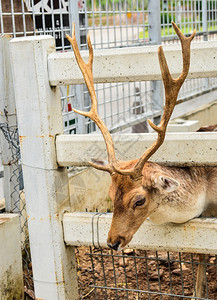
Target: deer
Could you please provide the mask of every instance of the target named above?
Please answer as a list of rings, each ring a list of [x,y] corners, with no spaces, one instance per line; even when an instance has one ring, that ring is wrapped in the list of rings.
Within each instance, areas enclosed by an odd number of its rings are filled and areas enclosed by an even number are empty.
[[[65,35],[71,44],[79,67],[82,73],[89,92],[92,103],[90,111],[86,112],[74,109],[74,112],[89,118],[97,125],[103,136],[107,151],[108,157],[108,162],[101,159],[92,159],[89,165],[97,169],[110,173],[111,179],[109,194],[114,206],[111,226],[108,234],[107,243],[108,247],[114,250],[119,250],[127,246],[143,222],[148,218],[155,224],[171,223],[184,223],[194,218],[198,217],[203,213],[207,211],[210,206],[217,205],[217,167],[202,167],[198,166],[184,167],[168,167],[149,161],[151,157],[163,143],[165,138],[167,126],[177,101],[178,93],[188,74],[190,65],[190,47],[191,43],[196,33],[195,29],[190,37],[185,37],[175,23],[172,22],[173,27],[181,43],[183,64],[182,71],[179,77],[175,79],[171,76],[164,53],[162,46],[158,47],[158,56],[165,93],[165,104],[161,120],[159,126],[155,125],[152,121],[148,120],[149,125],[157,134],[157,138],[153,144],[142,154],[140,158],[129,161],[121,161],[116,159],[114,144],[110,133],[106,126],[99,116],[97,109],[97,99],[94,87],[93,74],[93,50],[89,35],[88,34],[87,41],[89,52],[89,59],[87,63],[84,62],[79,51],[75,35],[75,27],[73,24],[73,30],[72,37]],[[197,296],[201,296],[202,292],[198,289]]]
[[[209,125],[201,127],[196,131],[198,132],[216,132],[217,130],[217,124],[212,124],[214,125]]]

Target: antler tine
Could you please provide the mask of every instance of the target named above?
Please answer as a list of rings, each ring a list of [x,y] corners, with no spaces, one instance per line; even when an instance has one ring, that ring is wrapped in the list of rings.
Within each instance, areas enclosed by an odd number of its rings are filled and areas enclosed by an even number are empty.
[[[98,169],[112,173],[114,172],[113,164],[116,162],[114,146],[112,138],[107,128],[104,123],[100,118],[98,114],[97,107],[97,100],[96,93],[94,88],[93,73],[92,69],[93,61],[93,50],[89,35],[88,33],[87,40],[89,51],[89,59],[87,65],[83,60],[80,53],[76,39],[75,34],[75,25],[73,22],[73,26],[72,37],[66,34],[66,37],[72,45],[77,62],[82,73],[89,92],[92,103],[90,111],[86,112],[74,109],[73,108],[74,112],[87,117],[94,121],[99,128],[102,133],[106,145],[108,156],[108,165],[99,165],[92,162],[89,162],[90,165]]]
[[[162,128],[166,129],[168,123],[175,106],[179,91],[186,78],[187,77],[190,65],[190,44],[196,33],[196,29],[190,37],[185,37],[174,22],[171,22],[181,42],[182,49],[183,65],[183,69],[181,75],[176,79],[172,78],[167,63],[162,46],[159,47],[158,52],[159,61],[165,90],[165,106],[161,122],[159,127],[154,124],[150,121],[149,122],[150,126],[156,131],[159,132]]]
[[[158,55],[162,76],[163,81],[165,90],[165,105],[163,115],[158,127],[149,120],[148,121],[150,125],[158,134],[157,140],[144,152],[135,165],[134,168],[126,170],[122,170],[114,166],[116,172],[123,175],[129,175],[133,180],[137,179],[141,177],[143,168],[148,159],[153,155],[162,144],[165,138],[166,130],[168,123],[174,109],[178,95],[180,89],[188,73],[190,65],[190,44],[196,33],[195,29],[193,33],[189,38],[185,37],[173,21],[172,24],[181,42],[182,47],[183,65],[183,69],[181,75],[176,79],[172,78],[166,60],[162,47],[160,46],[158,50]]]

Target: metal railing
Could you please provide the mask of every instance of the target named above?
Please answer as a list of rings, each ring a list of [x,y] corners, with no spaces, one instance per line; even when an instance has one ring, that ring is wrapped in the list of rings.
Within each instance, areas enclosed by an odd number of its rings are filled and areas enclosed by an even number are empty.
[[[189,34],[196,27],[198,37],[194,40],[212,40],[216,38],[217,27],[216,20],[216,13],[217,1],[196,0],[156,1],[138,0],[126,1],[104,0],[68,1],[64,0],[42,1],[27,0],[23,1],[6,1],[0,0],[0,22],[1,34],[10,34],[14,36],[22,36],[44,34],[50,34],[55,37],[57,50],[64,51],[70,50],[70,46],[65,37],[65,33],[70,33],[72,21],[76,23],[76,31],[81,49],[87,49],[86,37],[89,32],[94,49],[135,46],[165,43],[178,41],[171,26],[171,21],[175,21],[185,34]],[[136,82],[134,83],[102,84],[96,85],[97,94],[99,101],[99,112],[109,129],[113,132],[128,128],[129,133],[135,124],[144,121],[151,116],[155,117],[161,113],[163,105],[163,95],[160,83],[144,82]],[[95,126],[88,118],[84,119],[75,115],[72,111],[72,107],[88,110],[90,105],[90,99],[85,86],[70,86],[61,88],[62,94],[61,100],[62,102],[63,122],[66,133],[89,133],[96,130]],[[179,94],[180,99],[187,99],[209,91],[217,86],[216,79],[187,80]],[[147,130],[145,125],[143,130]]]
[[[208,1],[149,1],[107,1],[99,1],[98,5],[94,6],[94,1],[87,1],[79,15],[79,19],[83,21],[79,26],[79,30],[81,38],[80,49],[87,49],[86,36],[89,31],[93,45],[95,49],[136,46],[154,44],[178,42],[170,21],[175,21],[185,34],[190,34],[195,27],[197,31],[197,37],[195,41],[215,39],[217,29],[215,17],[215,11],[216,3]],[[100,114],[109,129],[114,132],[122,129],[128,127],[130,131],[134,123],[144,121],[153,114],[153,118],[162,111],[164,97],[160,83],[146,82],[136,82],[134,83],[127,83],[96,85],[99,105],[98,105]],[[187,80],[180,92],[179,98],[183,100],[188,99],[209,91],[216,87],[217,83],[216,79],[195,79],[191,80]],[[83,123],[84,132],[89,132],[96,129],[87,118]],[[85,97],[80,108],[88,111],[90,101],[85,91]],[[138,113],[135,115],[135,106]]]

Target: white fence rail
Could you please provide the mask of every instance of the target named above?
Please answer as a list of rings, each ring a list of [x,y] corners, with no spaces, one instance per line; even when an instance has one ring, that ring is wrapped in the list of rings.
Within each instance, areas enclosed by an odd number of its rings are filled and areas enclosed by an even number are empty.
[[[167,165],[179,166],[206,165],[217,165],[216,154],[217,133],[202,133],[197,132],[193,133],[167,133],[165,141],[161,148],[152,156],[151,160],[160,163]],[[88,165],[88,161],[95,157],[101,157],[107,159],[107,154],[104,141],[102,137],[98,135],[60,135],[56,137],[57,162],[59,166],[84,165]],[[117,157],[122,160],[131,160],[141,156],[144,151],[153,143],[156,138],[156,134],[125,134],[120,135],[114,135],[114,141],[117,154]]]
[[[78,299],[75,259],[73,247],[66,247],[65,240],[67,235],[67,245],[76,245],[74,231],[67,232],[67,226],[72,229],[76,223],[74,217],[69,217],[66,227],[64,212],[70,210],[67,172],[65,168],[59,168],[58,163],[62,166],[71,165],[90,158],[92,154],[91,148],[96,144],[103,150],[102,139],[96,135],[88,136],[73,136],[69,138],[63,135],[62,120],[58,84],[79,83],[83,81],[73,58],[73,54],[54,54],[54,39],[50,37],[40,37],[18,38],[11,41],[12,64],[22,157],[26,197],[33,270],[36,298],[47,299]],[[97,53],[94,65],[94,76],[97,82],[113,81],[158,80],[160,76],[156,52],[158,48],[154,47],[141,48],[145,54],[138,50],[131,49],[119,50],[119,56],[115,50]],[[169,136],[164,149],[166,154],[162,155],[165,161],[173,159],[172,162],[192,163],[197,160],[201,163],[210,164],[216,164],[216,134],[202,135],[190,135],[189,138],[178,134],[174,143]],[[182,242],[183,230],[188,226],[189,238],[185,237],[186,247],[196,252],[217,253],[216,244],[211,240],[217,240],[217,223],[209,221],[195,221],[191,223],[182,225],[176,227],[180,235],[178,242]],[[193,46],[190,77],[204,77],[217,76],[217,60],[215,56],[217,52],[217,43],[198,43]],[[182,52],[175,45],[169,45],[165,47],[168,60],[173,73],[178,74],[177,66],[182,63],[175,58]],[[140,154],[132,146],[132,140],[122,138],[117,143],[120,154],[129,149],[125,157],[130,158]],[[81,243],[88,233],[90,242],[90,234],[91,218],[87,216],[85,220],[89,230],[77,237],[77,244]],[[133,143],[140,152],[144,150],[143,142],[144,136],[140,142],[137,135]],[[172,243],[172,233],[164,236],[166,244]],[[206,248],[201,244],[203,239],[207,241],[210,234],[211,238]],[[157,241],[150,230],[149,237],[157,246]],[[132,245],[144,247],[147,240],[137,245],[138,240]],[[191,233],[195,222],[197,223],[195,235]],[[148,225],[144,224],[142,229],[146,230]],[[191,154],[187,154],[189,149],[193,149]],[[171,249],[176,249],[174,243]],[[211,227],[211,233],[207,232]],[[158,229],[164,231],[163,227]],[[88,141],[92,141],[92,146]],[[154,136],[148,141],[153,140]]]
[[[93,74],[95,83],[116,82],[144,81],[157,80],[161,80],[161,74],[157,56],[158,46],[145,46],[143,47],[95,50],[94,53]],[[75,60],[74,54],[72,53],[53,53],[48,56],[48,63],[49,81],[52,86],[67,84],[79,84],[84,82],[81,72],[78,67]],[[191,63],[188,78],[194,78],[217,77],[217,42],[213,41],[208,43],[204,42],[192,43],[191,48]],[[163,47],[172,76],[177,77],[179,76],[182,70],[182,58],[180,45],[169,44],[171,45],[164,45]],[[88,58],[88,51],[81,51],[82,56],[86,61]]]
[[[184,224],[176,224],[154,225],[148,219],[144,222],[134,236],[128,247],[135,249],[183,252],[198,253],[211,254],[215,255],[217,252],[217,219],[195,219]],[[94,213],[66,213],[63,218],[64,234],[64,238],[67,245],[72,246],[93,246],[93,242],[96,247],[107,247],[107,234],[110,228],[112,217],[111,213],[106,214]],[[204,236],[206,236],[206,242],[204,242]]]

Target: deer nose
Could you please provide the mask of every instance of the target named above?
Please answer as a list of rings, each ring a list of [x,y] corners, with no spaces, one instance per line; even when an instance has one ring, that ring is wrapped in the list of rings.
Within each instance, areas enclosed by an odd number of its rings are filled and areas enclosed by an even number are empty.
[[[113,244],[107,243],[107,244],[110,248],[114,250],[118,250],[118,248],[121,243],[120,241],[117,241]]]

